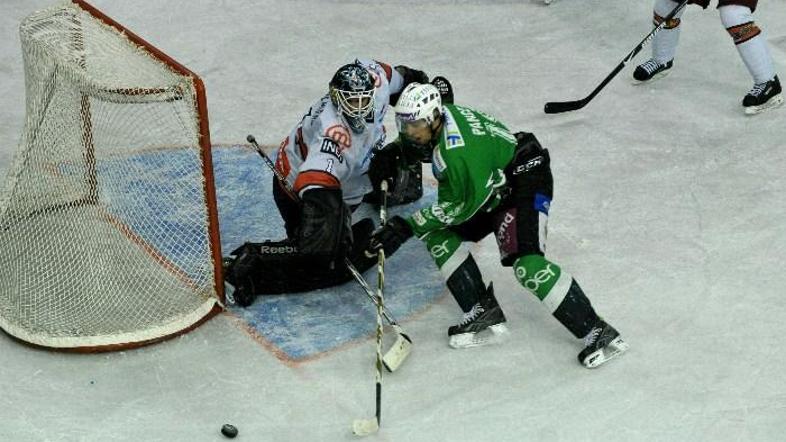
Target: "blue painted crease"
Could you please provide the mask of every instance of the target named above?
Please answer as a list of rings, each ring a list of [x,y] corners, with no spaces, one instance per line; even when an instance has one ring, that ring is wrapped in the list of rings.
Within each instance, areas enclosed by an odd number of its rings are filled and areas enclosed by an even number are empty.
[[[199,192],[200,188],[182,190],[182,183],[196,183],[201,186],[199,165],[192,152],[184,150],[166,150],[104,160],[98,166],[99,172],[119,176],[114,170],[134,170],[130,178],[111,189],[102,189],[110,212],[130,227],[133,231],[191,278],[198,275],[207,262],[192,263],[195,250],[204,247],[204,229],[200,223],[199,208],[180,207],[190,192]],[[291,360],[306,359],[371,335],[376,327],[375,309],[358,284],[353,281],[340,286],[304,293],[259,297],[253,305],[245,309],[231,306],[230,310],[261,336],[281,350]],[[244,243],[284,238],[285,231],[271,194],[273,176],[254,151],[242,146],[213,149],[213,156],[222,250],[225,255]],[[439,273],[421,242],[413,240],[405,244],[386,264],[386,305],[400,322],[435,301],[443,291],[443,284]],[[407,214],[432,202],[437,194],[434,186],[424,185],[424,198],[414,203],[389,209],[390,215]],[[154,230],[133,220],[140,218],[128,215],[140,213],[158,216],[164,227]],[[370,215],[378,223],[376,211],[371,206],[363,205],[352,215],[355,221]],[[364,274],[372,286],[376,286],[376,266]],[[69,173],[68,166],[62,166],[60,172]],[[182,167],[192,161],[194,167]]]

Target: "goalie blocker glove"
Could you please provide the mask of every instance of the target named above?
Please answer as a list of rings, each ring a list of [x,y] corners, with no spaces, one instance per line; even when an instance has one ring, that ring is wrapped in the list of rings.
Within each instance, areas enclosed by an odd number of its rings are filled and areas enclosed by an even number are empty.
[[[364,201],[371,204],[380,205],[382,200],[380,187],[383,180],[389,184],[387,202],[388,206],[406,204],[420,199],[423,194],[422,179],[422,169],[420,160],[407,154],[407,150],[403,149],[401,142],[397,140],[374,153],[369,166],[368,175],[374,190],[364,197]]]
[[[300,227],[297,238],[298,251],[304,255],[309,255],[317,261],[323,261],[330,267],[335,267],[335,263],[345,256],[352,244],[351,217],[351,212],[343,201],[341,188],[313,188],[303,192],[301,201],[302,215]]]
[[[428,83],[429,79],[427,74],[425,72],[402,65],[398,65],[393,68],[403,77],[403,82],[401,90],[402,91],[411,83]],[[389,100],[390,107],[396,105],[401,94],[401,92],[397,93],[391,94]]]
[[[454,98],[453,89],[451,84],[445,77],[437,76],[432,79],[431,84],[437,88],[441,97],[442,104],[454,104]]]

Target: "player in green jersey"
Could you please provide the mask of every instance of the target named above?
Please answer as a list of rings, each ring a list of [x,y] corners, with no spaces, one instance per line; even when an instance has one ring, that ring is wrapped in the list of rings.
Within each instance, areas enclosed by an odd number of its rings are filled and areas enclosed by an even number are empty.
[[[389,256],[413,235],[425,242],[430,253],[446,279],[448,288],[464,312],[463,321],[447,330],[453,348],[465,348],[497,341],[506,333],[504,314],[494,295],[492,283],[487,286],[468,248],[468,242],[476,242],[493,232],[497,241],[503,266],[512,267],[518,282],[547,306],[555,318],[575,336],[584,340],[584,349],[577,355],[581,364],[592,369],[626,350],[627,345],[615,329],[598,316],[576,280],[565,269],[544,257],[547,219],[551,202],[553,185],[549,154],[532,134],[523,132],[512,134],[503,123],[491,116],[467,107],[442,103],[437,88],[428,84],[411,84],[403,91],[395,110],[402,145],[419,154],[424,162],[431,162],[434,175],[438,182],[438,201],[406,218],[392,217],[385,226],[372,235],[367,251],[370,256],[382,247]]]

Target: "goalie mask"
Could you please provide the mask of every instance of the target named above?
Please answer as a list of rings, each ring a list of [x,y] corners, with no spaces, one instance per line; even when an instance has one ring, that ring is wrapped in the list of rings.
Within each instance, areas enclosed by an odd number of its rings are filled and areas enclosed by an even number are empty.
[[[442,105],[440,93],[436,87],[431,84],[410,83],[402,92],[395,109],[396,124],[400,135],[405,146],[414,151],[421,161],[430,162],[433,148],[438,142],[442,121]]]
[[[366,122],[373,118],[374,105],[375,83],[370,73],[361,65],[357,63],[351,63],[343,66],[337,70],[329,84],[329,93],[332,103],[345,118],[353,132],[359,133],[364,130]]]

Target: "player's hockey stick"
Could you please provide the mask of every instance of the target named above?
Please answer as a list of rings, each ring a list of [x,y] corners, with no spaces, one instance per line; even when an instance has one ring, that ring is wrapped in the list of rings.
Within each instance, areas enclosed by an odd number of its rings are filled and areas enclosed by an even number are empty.
[[[580,100],[561,102],[546,102],[544,109],[545,113],[552,114],[572,111],[580,109],[584,107],[626,66],[661,29],[681,10],[687,5],[688,0],[682,0],[641,42],[626,56],[604,80],[586,97]]]
[[[369,298],[376,304],[378,309],[382,308],[381,312],[384,317],[398,335],[396,340],[392,346],[385,354],[382,360],[384,367],[390,372],[395,371],[404,361],[412,351],[412,340],[403,330],[396,320],[378,300],[374,296],[372,289],[350,261],[346,258],[346,265],[357,281],[364,290]],[[383,180],[381,184],[383,201],[380,207],[380,221],[383,226],[386,223],[387,213],[388,182]],[[384,279],[384,273],[380,271],[378,278]]]
[[[384,271],[385,255],[384,250],[379,250],[377,255],[378,259],[377,271],[378,270],[376,305],[377,303],[376,353],[376,409],[375,418],[369,419],[358,419],[353,422],[353,432],[355,435],[364,436],[377,432],[381,424],[381,405],[382,383],[382,367],[383,363],[382,352],[383,327],[382,321],[384,302],[383,292],[384,290]],[[382,203],[380,207],[380,220],[381,226],[385,226],[387,205],[388,185],[386,180],[381,181]]]
[[[395,371],[404,361],[412,351],[412,340],[403,330],[392,315],[387,310],[384,305],[381,307],[383,316],[394,330],[397,334],[397,338],[391,347],[383,356],[383,365],[390,372]],[[247,140],[262,158],[265,164],[274,174],[282,185],[287,194],[295,200],[299,200],[299,198],[285,178],[276,168],[273,162],[256,141],[254,135],[248,135]],[[350,272],[358,283],[363,289],[369,299],[379,308],[380,308],[374,293],[364,278],[348,258],[345,258],[345,263]],[[383,197],[388,195],[384,192]]]
[[[413,344],[411,339],[404,331],[392,315],[388,311],[384,304],[382,307],[382,314],[385,319],[398,335],[396,340],[388,351],[383,355],[383,364],[387,371],[392,372],[398,368],[411,353]],[[373,291],[364,278],[347,258],[346,263],[348,268],[367,295],[378,308],[380,307],[375,296]]]

